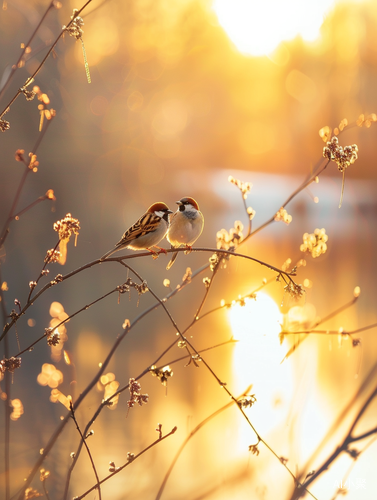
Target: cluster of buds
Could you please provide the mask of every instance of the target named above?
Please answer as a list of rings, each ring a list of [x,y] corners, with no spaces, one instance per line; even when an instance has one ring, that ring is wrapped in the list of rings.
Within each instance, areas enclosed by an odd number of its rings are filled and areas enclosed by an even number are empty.
[[[20,357],[16,358],[14,357],[10,357],[12,358],[4,358],[4,359],[0,361],[0,372],[3,373],[7,371],[11,372],[12,373],[18,368],[21,366],[21,359]]]
[[[43,497],[44,495],[39,493],[37,490],[31,487],[29,487],[25,489],[24,496],[24,500],[30,500],[39,497]]]
[[[35,174],[38,170],[39,162],[37,159],[37,155],[30,152],[28,156],[29,156],[30,160],[29,161],[28,168],[34,172]]]
[[[247,196],[251,189],[252,185],[250,182],[244,182],[229,175],[228,180],[228,181],[233,184],[240,189],[241,192],[244,200],[245,199],[246,201]]]
[[[127,401],[128,408],[133,408],[136,403],[140,405],[141,407],[143,403],[145,404],[148,402],[149,396],[148,394],[140,394],[141,386],[134,378],[130,378],[129,381],[130,400]]]
[[[109,472],[112,473],[117,472],[120,468],[115,466],[115,465],[114,461],[110,461],[109,464]]]
[[[76,234],[75,235],[77,239],[78,233],[79,235],[80,225],[79,220],[72,217],[72,216],[69,212],[64,218],[54,223],[53,229],[59,233],[59,240],[69,240],[72,234]]]
[[[288,225],[292,221],[292,217],[282,206],[276,214],[275,213],[274,220],[277,221],[282,221]]]
[[[366,116],[363,114],[359,115],[358,120],[357,118],[356,125],[359,127],[363,127],[369,128],[372,124],[372,123],[377,121],[377,115],[374,113],[372,113]]]
[[[44,259],[44,262],[47,263],[56,263],[60,261],[60,257],[61,255],[59,251],[55,249],[51,249],[49,250],[48,250]]]
[[[191,282],[192,275],[192,271],[190,267],[188,267],[187,266],[186,271],[182,278],[182,285],[185,284],[187,284]]]
[[[323,254],[327,251],[327,246],[328,236],[324,228],[320,229],[316,228],[314,232],[310,234],[308,233],[304,233],[303,238],[303,244],[300,245],[300,250],[303,252],[307,252],[311,253],[312,257],[316,258]]]
[[[50,475],[50,471],[47,470],[43,468],[41,469],[40,470],[40,481],[42,482],[46,481],[46,480]]]
[[[209,288],[211,283],[211,279],[209,277],[205,277],[204,279],[203,277],[203,283],[207,289]]]
[[[152,376],[156,376],[159,379],[163,386],[167,385],[168,378],[172,377],[173,376],[173,372],[169,366],[168,365],[164,367],[161,369],[158,368],[154,365],[152,365],[149,370],[151,372]]]
[[[357,161],[358,155],[358,148],[356,144],[355,144],[342,148],[339,144],[338,138],[334,135],[331,139],[323,149],[323,156],[329,160],[334,161],[337,165],[339,170],[342,172],[349,166]]]
[[[47,94],[42,92],[38,86],[34,86],[32,91],[37,97],[41,104],[38,105],[38,109],[40,113],[40,118],[39,131],[41,131],[43,126],[44,119],[50,120],[56,116],[56,112],[53,108],[47,109],[47,105],[50,104],[50,100]]]
[[[237,220],[234,224],[234,227],[229,230],[229,232],[223,229],[217,232],[216,237],[216,244],[218,249],[225,250],[234,251],[243,240],[243,226],[242,222]]]

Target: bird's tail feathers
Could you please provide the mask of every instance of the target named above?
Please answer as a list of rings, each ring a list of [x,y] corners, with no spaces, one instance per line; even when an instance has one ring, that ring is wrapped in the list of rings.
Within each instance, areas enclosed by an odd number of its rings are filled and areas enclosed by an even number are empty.
[[[174,252],[172,255],[172,256],[166,268],[168,271],[171,268],[175,261],[177,257],[179,252]]]
[[[113,249],[104,254],[100,259],[100,261],[102,261],[106,259],[106,258],[110,256],[118,250],[117,248],[113,248]]]

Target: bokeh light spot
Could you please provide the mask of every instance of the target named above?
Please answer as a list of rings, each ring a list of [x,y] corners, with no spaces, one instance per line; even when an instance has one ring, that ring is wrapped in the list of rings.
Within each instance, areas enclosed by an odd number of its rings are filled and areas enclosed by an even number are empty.
[[[97,116],[100,116],[105,114],[108,108],[109,104],[108,100],[104,97],[99,95],[92,99],[92,100],[90,104],[90,109],[93,114]]]
[[[133,91],[129,96],[127,100],[127,104],[128,108],[132,111],[137,111],[141,109],[143,105],[144,99],[142,94],[138,91]]]
[[[303,103],[308,103],[312,101],[316,97],[317,93],[316,87],[312,79],[298,70],[292,70],[288,75],[286,79],[286,89],[289,95]]]

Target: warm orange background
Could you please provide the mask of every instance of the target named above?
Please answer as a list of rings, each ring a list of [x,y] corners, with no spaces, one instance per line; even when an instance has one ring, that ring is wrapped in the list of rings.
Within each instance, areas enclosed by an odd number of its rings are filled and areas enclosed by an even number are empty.
[[[317,132],[324,126],[336,127],[344,117],[353,124],[361,114],[377,113],[377,2],[340,2],[327,13],[317,41],[308,43],[298,37],[282,42],[272,55],[256,57],[239,52],[219,23],[210,0],[137,0],[94,2],[83,12],[84,40],[92,82],[86,81],[81,44],[66,35],[34,81],[48,96],[57,114],[38,151],[39,170],[27,179],[19,210],[52,188],[58,201],[42,203],[13,223],[5,247],[2,280],[8,282],[7,309],[12,310],[14,298],[26,301],[29,281],[36,279],[46,252],[57,240],[51,225],[69,212],[82,223],[76,249],[70,241],[66,266],[50,265],[51,275],[65,273],[103,255],[152,202],[162,200],[175,210],[175,201],[186,195],[196,198],[205,217],[205,228],[197,246],[216,247],[216,231],[247,219],[239,192],[227,181],[229,174],[253,184],[247,203],[255,210],[254,229],[271,217],[321,159],[324,143]],[[376,356],[375,329],[361,334],[362,347],[352,348],[350,339],[312,335],[288,360],[280,364],[292,341],[279,345],[277,322],[295,303],[284,296],[282,284],[272,283],[264,290],[276,303],[261,301],[257,311],[230,313],[224,310],[209,316],[191,330],[196,348],[204,348],[235,337],[240,343],[210,351],[205,358],[236,395],[252,383],[258,402],[248,413],[258,430],[294,473],[302,468],[374,364]],[[342,175],[332,162],[318,182],[300,194],[287,208],[293,219],[289,227],[278,221],[256,235],[239,250],[280,268],[287,258],[301,259],[302,234],[324,226],[329,237],[327,253],[299,270],[297,281],[309,280],[306,296],[298,305],[311,306],[296,312],[302,322],[325,316],[352,299],[354,286],[362,287],[358,304],[326,324],[326,328],[350,330],[376,322],[376,123],[369,128],[351,127],[340,136],[341,145],[358,144],[359,160],[347,170],[343,206],[339,209]],[[95,424],[90,444],[101,478],[107,474],[109,460],[121,466],[129,451],[136,454],[156,438],[155,426],[162,422],[165,433],[177,424],[178,432],[103,487],[103,499],[154,498],[175,452],[193,427],[230,400],[202,366],[198,370],[181,362],[171,366],[174,374],[166,390],[150,375],[141,380],[142,390],[150,395],[148,406],[133,408],[126,419],[128,392],[121,396],[116,411],[105,409]],[[256,438],[233,407],[214,419],[193,438],[174,469],[163,499],[288,499],[293,481],[277,460],[261,444],[258,458],[247,451]],[[58,390],[76,397],[95,374],[128,317],[130,321],[154,301],[147,293],[137,306],[137,293],[122,296],[119,306],[115,295],[66,324],[71,365],[54,362],[65,377]],[[66,409],[59,403],[49,403],[51,389],[37,384],[43,363],[53,363],[48,346],[40,344],[23,356],[21,369],[15,372],[11,398],[23,401],[24,414],[12,424],[12,494],[17,490]],[[19,335],[23,349],[49,326],[51,302],[59,301],[69,315],[126,280],[127,276],[114,262],[100,265],[49,291],[20,321]],[[12,128],[0,136],[1,224],[5,221],[23,166],[13,160],[16,148],[30,152],[38,137],[39,114],[36,101],[28,102],[21,95],[6,116]],[[135,328],[121,345],[109,368],[122,387],[149,365],[174,338],[176,332],[160,309]],[[47,1],[9,1],[0,14],[0,70],[3,74],[18,59],[20,43],[27,40],[46,7]],[[204,311],[253,291],[274,273],[253,263],[233,259],[217,277]],[[1,110],[42,60],[48,42],[53,41],[78,4],[64,1],[62,9],[50,13],[33,44],[30,60],[19,70],[1,102]],[[171,271],[164,270],[168,258],[133,260],[132,264],[161,298],[167,293],[162,280],[169,278],[174,289],[189,266],[194,270],[208,261],[208,254],[180,255]],[[45,465],[54,478],[48,484],[52,498],[59,498],[71,451],[77,446],[77,434],[72,424]],[[209,271],[167,304],[182,330],[191,322],[204,291],[202,279]],[[356,463],[350,478],[366,478],[366,490],[349,490],[349,500],[375,500],[377,447],[374,443]],[[353,459],[344,456],[311,489],[320,499],[330,498]],[[72,479],[71,498],[95,483],[93,473],[84,452]],[[100,403],[104,393],[93,391],[77,413],[82,427]],[[309,464],[306,472],[317,468],[338,443],[346,427],[339,425],[319,457]],[[176,348],[163,359],[168,363],[184,353]],[[373,426],[371,410],[360,428]],[[17,354],[16,338],[10,337],[11,354]],[[354,401],[356,410],[364,398]],[[263,330],[273,317],[274,325]]]

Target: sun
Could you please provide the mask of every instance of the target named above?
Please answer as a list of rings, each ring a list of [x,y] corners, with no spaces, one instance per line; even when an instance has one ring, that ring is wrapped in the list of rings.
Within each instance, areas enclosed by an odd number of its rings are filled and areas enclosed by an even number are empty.
[[[313,41],[317,39],[325,16],[333,5],[335,0],[214,0],[213,8],[221,25],[240,52],[256,56],[266,55],[272,53],[282,41],[290,40],[299,35],[306,41]]]

